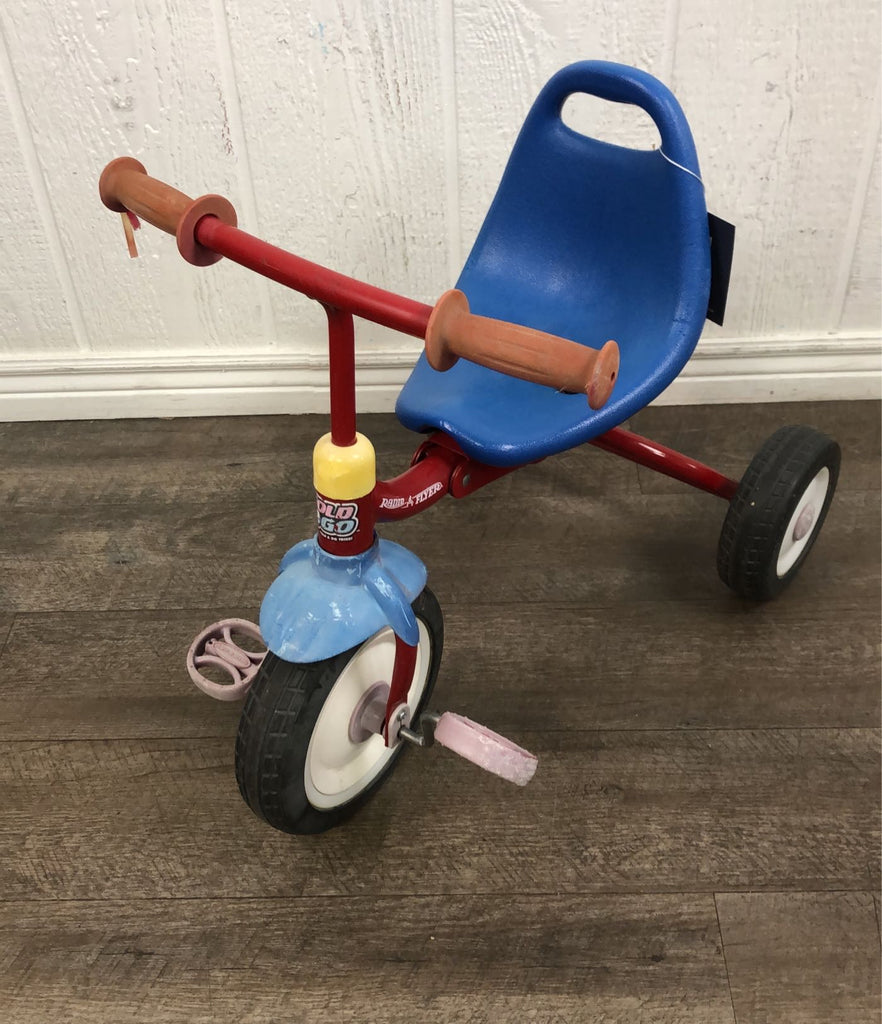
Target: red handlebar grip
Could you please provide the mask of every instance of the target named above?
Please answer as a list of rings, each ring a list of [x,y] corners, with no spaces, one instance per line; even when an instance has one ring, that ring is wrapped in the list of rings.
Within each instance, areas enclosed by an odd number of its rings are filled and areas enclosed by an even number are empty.
[[[143,165],[132,157],[121,157],[110,162],[102,172],[99,183],[99,193],[104,205],[116,212],[131,211],[147,222],[176,237],[180,253],[189,262],[198,266],[206,266],[221,260],[221,256],[199,244],[195,237],[196,225],[203,216],[211,215],[232,226],[237,226],[237,216],[231,203],[222,196],[211,194],[200,197],[194,200],[176,189],[148,175]]]
[[[431,366],[440,372],[450,369],[460,357],[516,377],[572,393],[586,393],[591,409],[600,409],[610,397],[619,370],[619,350],[615,341],[607,341],[600,351],[551,334],[499,320],[471,314],[466,296],[454,288],[445,293],[434,307],[426,332],[426,355]]]

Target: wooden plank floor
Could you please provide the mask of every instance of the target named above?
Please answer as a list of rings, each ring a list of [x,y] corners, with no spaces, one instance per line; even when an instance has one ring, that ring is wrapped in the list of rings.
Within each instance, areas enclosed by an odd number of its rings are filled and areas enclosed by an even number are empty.
[[[237,796],[232,762],[238,707],[211,702],[189,685],[182,660],[192,634],[219,615],[254,615],[282,551],[311,530],[310,445],[326,425],[321,417],[0,425],[0,671],[0,1019],[14,1024],[212,1022],[547,1024],[869,1024],[879,1018],[880,407],[877,403],[646,409],[631,426],[737,476],[768,433],[785,422],[810,422],[839,438],[845,452],[839,493],[813,557],[794,587],[776,603],[757,607],[732,597],[715,576],[715,550],[723,503],[586,447],[501,480],[463,503],[448,499],[422,517],[384,530],[423,557],[445,614],[447,642],[435,701],[509,734],[541,756],[531,786],[518,791],[439,750],[408,756],[376,799],[344,829],[308,839],[280,835],[259,822]],[[384,476],[402,469],[414,440],[389,417],[370,416],[360,426],[374,438]]]

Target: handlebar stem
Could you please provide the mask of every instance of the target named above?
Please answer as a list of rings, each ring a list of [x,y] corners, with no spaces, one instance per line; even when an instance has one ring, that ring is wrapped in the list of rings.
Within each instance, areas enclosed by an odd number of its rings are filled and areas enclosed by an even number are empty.
[[[352,314],[330,306],[325,306],[328,322],[329,346],[330,406],[331,432],[333,443],[341,447],[352,446],[356,441],[356,404],[354,327]]]

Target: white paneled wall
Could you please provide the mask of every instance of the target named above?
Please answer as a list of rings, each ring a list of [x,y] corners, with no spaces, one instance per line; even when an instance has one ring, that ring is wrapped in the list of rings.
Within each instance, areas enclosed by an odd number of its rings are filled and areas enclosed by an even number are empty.
[[[436,2],[280,3],[276,0],[227,0],[227,20],[244,149],[248,154],[258,232],[309,259],[416,298],[434,301],[446,285],[445,167],[442,71],[437,45],[439,11]],[[287,347],[307,345],[325,351],[324,318],[313,304],[295,293],[274,286],[270,303],[277,332]],[[380,345],[413,348],[413,344],[365,323],[359,341],[375,351]]]
[[[101,207],[95,186],[102,166],[115,155],[134,154],[155,175],[194,195],[217,190],[234,201],[242,227],[319,262],[430,303],[451,284],[478,229],[524,115],[543,82],[563,64],[589,57],[638,64],[673,86],[693,127],[711,208],[739,226],[736,261],[726,327],[708,326],[698,351],[667,400],[760,400],[768,398],[861,397],[878,394],[880,346],[880,3],[873,0],[629,0],[78,0],[5,0],[0,15],[0,418],[302,410],[324,409],[324,319],[313,303],[226,262],[202,271],[182,262],[171,239],[148,227],[136,234],[141,258],[128,260],[119,219]],[[414,340],[361,324],[362,408],[388,408],[418,349]],[[653,132],[642,117],[617,106],[573,100],[564,115],[581,129],[624,144],[650,145]]]

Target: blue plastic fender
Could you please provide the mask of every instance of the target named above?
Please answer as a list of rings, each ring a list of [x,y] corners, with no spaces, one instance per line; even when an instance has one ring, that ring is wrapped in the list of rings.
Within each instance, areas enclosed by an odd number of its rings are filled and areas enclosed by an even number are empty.
[[[327,554],[313,538],[294,545],[281,560],[280,573],[265,595],[260,612],[260,630],[268,649],[284,660],[297,663],[312,663],[330,658],[363,642],[387,625],[408,644],[416,646],[419,640],[419,630],[411,605],[425,587],[428,572],[420,559],[407,549],[391,541],[378,539],[370,549],[361,555],[346,557]]]

